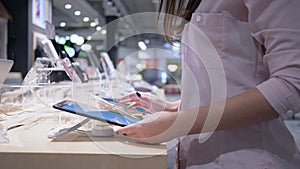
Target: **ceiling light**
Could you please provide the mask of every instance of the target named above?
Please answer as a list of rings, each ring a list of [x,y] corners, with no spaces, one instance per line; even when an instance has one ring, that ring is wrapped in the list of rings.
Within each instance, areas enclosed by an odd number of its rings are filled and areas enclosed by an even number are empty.
[[[80,46],[81,45],[83,45],[85,40],[82,36],[78,36],[76,42],[75,43]]]
[[[58,43],[63,45],[64,44],[66,43],[66,39],[64,37],[60,37],[58,41]]]
[[[81,11],[77,10],[75,11],[74,12],[75,17],[76,16],[80,16],[81,15]]]
[[[104,28],[101,32],[102,35],[106,35],[107,34],[107,30],[105,29]]]
[[[113,5],[113,2],[111,0],[107,0],[106,3],[106,5],[111,6]]]
[[[176,72],[176,71],[178,68],[178,66],[174,64],[171,64],[167,66],[168,70],[171,72]]]
[[[66,4],[65,5],[65,9],[71,9],[72,7],[72,5],[68,3]]]
[[[65,27],[66,26],[66,22],[60,22],[60,27]]]
[[[86,36],[88,37],[85,39],[90,40],[92,39],[92,36]]]
[[[70,40],[70,36],[66,36],[65,38],[66,40]]]
[[[76,43],[78,36],[77,34],[73,34],[70,36],[70,40],[72,43]]]
[[[147,48],[146,44],[142,41],[140,41],[138,42],[138,46],[139,46],[141,50],[146,50]]]
[[[92,48],[93,47],[89,44],[83,44],[81,47],[82,50],[85,51],[90,51]]]
[[[55,37],[55,41],[58,42],[60,37],[57,35]]]
[[[96,29],[97,31],[101,31],[102,27],[101,26],[97,26]]]
[[[87,22],[91,19],[88,17],[84,17],[83,20],[85,22]]]
[[[90,25],[91,27],[95,27],[97,25],[96,22],[91,22]]]
[[[150,41],[149,39],[145,39],[144,41],[147,45],[148,43],[149,45]]]

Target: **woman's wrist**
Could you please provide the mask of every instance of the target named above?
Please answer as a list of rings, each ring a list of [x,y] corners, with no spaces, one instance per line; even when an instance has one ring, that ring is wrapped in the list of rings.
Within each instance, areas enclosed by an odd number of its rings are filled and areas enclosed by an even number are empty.
[[[168,111],[173,112],[178,111],[178,106],[179,108],[180,101],[170,102],[166,101],[168,102],[166,102],[165,111]]]

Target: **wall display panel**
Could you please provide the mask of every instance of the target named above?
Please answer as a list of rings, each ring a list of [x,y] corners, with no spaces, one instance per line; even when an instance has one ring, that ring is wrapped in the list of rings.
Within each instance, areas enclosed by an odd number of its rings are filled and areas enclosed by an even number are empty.
[[[47,20],[50,24],[52,21],[52,14],[51,1],[49,0],[32,0],[32,22],[33,24],[42,28],[45,29],[46,26],[46,22]]]

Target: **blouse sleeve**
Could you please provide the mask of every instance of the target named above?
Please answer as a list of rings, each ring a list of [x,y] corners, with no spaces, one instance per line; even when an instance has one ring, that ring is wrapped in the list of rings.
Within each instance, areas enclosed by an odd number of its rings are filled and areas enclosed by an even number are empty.
[[[249,13],[248,19],[251,27],[252,35],[256,40],[266,48],[265,54],[263,57],[263,62],[268,69],[270,74],[270,78],[256,87],[264,96],[274,109],[282,116],[283,118],[288,109],[294,112],[300,112],[300,97],[299,93],[300,89],[300,9],[300,0],[244,0]]]

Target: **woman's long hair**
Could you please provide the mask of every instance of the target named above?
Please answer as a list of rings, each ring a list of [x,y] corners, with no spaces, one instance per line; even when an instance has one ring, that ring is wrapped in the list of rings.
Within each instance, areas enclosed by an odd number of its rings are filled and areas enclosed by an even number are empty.
[[[164,13],[166,14],[164,18],[164,31],[166,40],[171,43],[174,39],[174,35],[175,37],[183,31],[184,24],[187,22],[185,21],[190,21],[192,14],[197,8],[202,0],[160,0],[159,11],[159,13]],[[180,22],[178,18],[180,18]],[[164,7],[164,12],[163,10]]]

